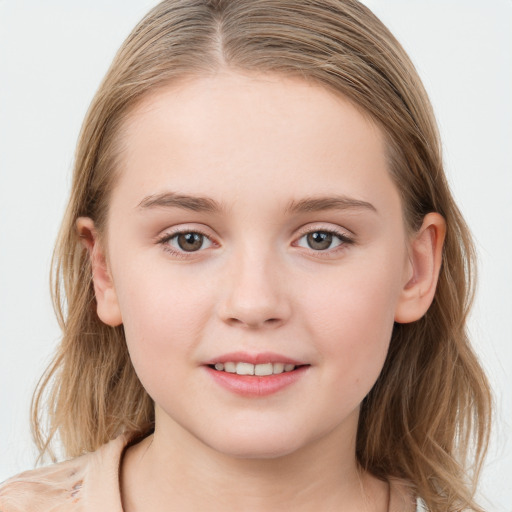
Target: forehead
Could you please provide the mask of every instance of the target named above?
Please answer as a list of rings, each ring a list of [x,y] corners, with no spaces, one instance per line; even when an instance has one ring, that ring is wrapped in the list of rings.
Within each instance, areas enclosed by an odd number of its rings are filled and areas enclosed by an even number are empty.
[[[378,195],[378,188],[394,190],[387,169],[386,147],[381,131],[371,120],[345,98],[317,85],[299,79],[272,75],[246,75],[230,72],[221,72],[214,76],[194,79],[167,86],[145,97],[129,115],[122,129],[122,153],[120,159],[120,179],[113,195],[131,196],[131,203],[137,205],[143,195],[159,193],[167,189],[180,192],[204,195],[217,195],[216,199],[226,202],[262,198],[289,200],[294,194],[299,196],[332,193],[334,187],[339,195],[348,192],[357,199],[367,200],[369,195]]]

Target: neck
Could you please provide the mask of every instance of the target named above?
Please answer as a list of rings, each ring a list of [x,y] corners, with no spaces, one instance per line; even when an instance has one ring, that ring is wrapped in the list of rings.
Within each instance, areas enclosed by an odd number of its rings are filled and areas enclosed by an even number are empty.
[[[387,508],[387,486],[359,469],[355,458],[355,429],[357,422],[357,416],[350,426],[351,435],[344,429],[317,440],[289,454],[263,458],[243,458],[219,452],[208,446],[175,423],[159,425],[154,434],[128,450],[123,461],[121,476],[121,488],[125,512],[150,510],[156,512],[171,510],[190,511],[203,510],[216,511],[235,510],[272,512],[284,510],[305,511],[315,510],[374,511],[385,512]]]

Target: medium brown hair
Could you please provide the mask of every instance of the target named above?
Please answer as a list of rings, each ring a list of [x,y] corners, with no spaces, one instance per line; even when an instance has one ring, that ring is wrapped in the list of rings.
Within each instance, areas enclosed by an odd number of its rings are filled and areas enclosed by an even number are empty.
[[[362,468],[383,479],[404,478],[432,511],[481,510],[474,502],[474,489],[488,441],[492,401],[487,380],[467,340],[466,321],[473,294],[474,252],[469,231],[452,197],[445,178],[438,132],[430,102],[411,61],[395,38],[370,10],[355,0],[166,0],[154,8],[130,34],[115,58],[88,111],[78,144],[71,195],[54,254],[54,303],[64,335],[54,360],[41,380],[33,400],[33,432],[40,451],[51,453],[52,440],[59,436],[68,457],[95,449],[124,431],[148,434],[154,426],[154,406],[134,372],[127,350],[122,326],[114,328],[104,325],[97,316],[88,255],[80,243],[75,226],[78,216],[92,217],[100,234],[105,227],[110,195],[119,171],[116,160],[121,151],[119,132],[126,117],[145,94],[177,80],[208,75],[225,66],[233,71],[267,73],[303,78],[341,94],[373,118],[386,136],[390,171],[402,198],[405,223],[411,231],[418,229],[425,214],[438,211],[446,220],[447,228],[441,272],[433,303],[424,318],[409,324],[395,324],[386,362],[379,379],[362,404],[357,437],[357,457]],[[48,412],[48,428],[44,430],[41,418]]]

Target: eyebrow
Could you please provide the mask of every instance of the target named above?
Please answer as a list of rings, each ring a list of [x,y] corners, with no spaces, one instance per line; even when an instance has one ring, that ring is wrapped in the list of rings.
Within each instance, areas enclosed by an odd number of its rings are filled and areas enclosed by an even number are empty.
[[[179,208],[199,212],[219,212],[224,209],[221,204],[211,198],[181,194],[170,192],[152,195],[146,197],[139,203],[138,207],[143,209],[150,208],[156,208],[160,207],[169,208]]]
[[[139,203],[138,207],[143,209],[152,208],[179,208],[199,212],[203,212],[218,213],[226,210],[220,203],[209,197],[195,196],[170,192],[165,193],[150,195],[146,197]],[[377,212],[376,208],[370,203],[365,201],[343,196],[323,196],[317,197],[306,198],[299,200],[292,200],[285,209],[285,213],[292,214],[309,213],[330,210],[337,210],[360,209]]]
[[[286,213],[302,213],[315,212],[329,210],[336,210],[359,209],[368,210],[376,213],[377,209],[369,202],[344,196],[327,196],[325,197],[315,197],[307,198],[296,201],[291,201],[286,208]]]

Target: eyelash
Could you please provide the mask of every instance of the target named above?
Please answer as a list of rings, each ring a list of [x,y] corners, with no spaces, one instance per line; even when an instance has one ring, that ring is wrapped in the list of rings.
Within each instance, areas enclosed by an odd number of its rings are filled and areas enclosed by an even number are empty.
[[[209,241],[212,245],[216,245],[214,241],[204,232],[199,229],[188,229],[184,230],[179,230],[171,233],[167,233],[157,240],[157,243],[162,245],[164,250],[169,253],[173,256],[182,259],[187,259],[189,256],[201,251],[189,251],[177,250],[170,246],[169,242],[174,239],[177,239],[178,236],[188,234],[197,234],[202,236]]]
[[[316,250],[311,248],[307,248],[313,252],[316,257],[323,257],[327,258],[337,254],[341,251],[345,250],[347,246],[355,243],[354,239],[345,233],[332,228],[328,229],[323,228],[309,228],[303,230],[294,245],[298,243],[303,238],[311,234],[320,233],[331,235],[339,240],[339,244],[333,248],[331,248],[324,250]]]
[[[311,234],[318,233],[322,233],[334,236],[339,240],[339,244],[332,249],[320,250],[309,248],[316,256],[325,257],[329,257],[350,245],[355,243],[354,239],[341,232],[334,229],[320,229],[309,229],[302,231],[294,245],[303,238]],[[166,234],[156,240],[157,243],[162,245],[165,251],[180,259],[187,259],[193,254],[201,252],[201,249],[197,251],[191,251],[177,250],[168,244],[169,242],[181,235],[190,234],[197,234],[202,236],[209,241],[212,245],[216,245],[209,235],[198,229],[192,229],[188,230],[181,230]]]

